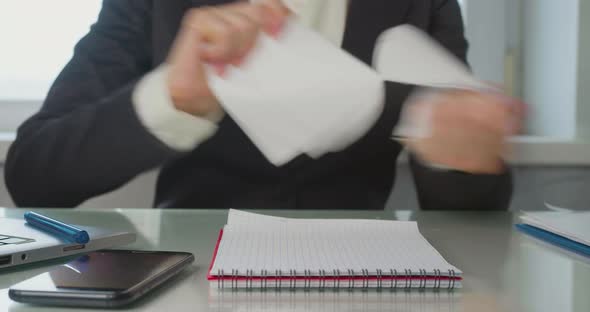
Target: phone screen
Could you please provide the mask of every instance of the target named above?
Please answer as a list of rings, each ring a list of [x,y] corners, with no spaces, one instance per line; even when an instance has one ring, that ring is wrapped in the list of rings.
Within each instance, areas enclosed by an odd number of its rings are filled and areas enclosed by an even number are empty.
[[[47,273],[42,274],[18,285],[18,289],[39,290],[59,289],[78,290],[115,291],[128,289],[133,286],[162,272],[187,258],[186,254],[178,253],[118,251],[114,250],[94,252],[82,256]]]

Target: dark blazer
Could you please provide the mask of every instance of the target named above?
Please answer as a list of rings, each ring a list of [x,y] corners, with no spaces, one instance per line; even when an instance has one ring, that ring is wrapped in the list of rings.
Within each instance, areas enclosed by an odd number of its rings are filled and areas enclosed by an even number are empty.
[[[5,173],[7,185],[17,205],[40,207],[73,207],[90,198],[118,188],[142,172],[161,167],[154,204],[159,207],[214,208],[276,208],[383,209],[394,182],[397,157],[403,147],[390,139],[402,104],[414,86],[387,82],[386,107],[380,119],[365,137],[344,151],[327,155],[317,160],[302,156],[280,168],[271,165],[230,117],[226,117],[213,137],[189,153],[180,153],[172,150],[152,136],[140,123],[131,104],[131,94],[138,80],[149,71],[164,62],[184,14],[188,8],[232,2],[219,0],[105,0],[98,20],[89,33],[75,46],[75,55],[56,80],[41,110],[22,125],[8,155]],[[453,53],[465,62],[467,45],[457,0],[352,0],[342,47],[370,65],[376,39],[381,32],[393,26],[409,23],[427,31]],[[412,160],[411,164],[422,209],[504,209],[508,206],[512,187],[509,173],[498,176],[483,176],[432,170]]]

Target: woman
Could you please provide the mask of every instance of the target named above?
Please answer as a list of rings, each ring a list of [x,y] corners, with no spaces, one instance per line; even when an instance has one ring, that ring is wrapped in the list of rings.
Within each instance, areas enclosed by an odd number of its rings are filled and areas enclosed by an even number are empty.
[[[7,184],[16,203],[21,206],[74,207],[89,198],[117,188],[144,171],[162,166],[157,187],[155,205],[159,207],[196,208],[285,208],[382,209],[392,187],[395,174],[395,159],[403,147],[390,139],[402,105],[415,86],[387,83],[386,107],[379,121],[365,137],[344,151],[313,160],[303,156],[280,168],[271,165],[223,110],[208,87],[202,64],[214,64],[221,75],[228,64],[238,66],[252,48],[260,31],[277,36],[288,15],[295,14],[329,40],[370,65],[376,37],[383,31],[397,25],[409,23],[423,29],[458,57],[465,61],[467,47],[457,0],[284,1],[288,6],[277,0],[249,2],[202,0],[106,0],[98,21],[76,47],[74,57],[56,80],[40,112],[24,123],[9,153],[6,169]],[[428,101],[435,104],[431,137],[408,142],[420,202],[423,209],[506,209],[511,193],[510,175],[502,160],[504,139],[512,130],[504,126],[517,120],[515,112],[500,97],[472,92],[438,90]],[[444,165],[446,170],[434,169],[430,164]]]

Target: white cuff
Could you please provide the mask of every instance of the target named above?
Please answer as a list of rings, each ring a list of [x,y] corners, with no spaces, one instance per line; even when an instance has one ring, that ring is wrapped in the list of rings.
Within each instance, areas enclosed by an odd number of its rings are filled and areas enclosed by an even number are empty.
[[[393,134],[394,138],[413,139],[420,139],[429,137],[431,133],[432,116],[435,104],[428,99],[437,96],[440,91],[432,88],[420,88],[413,92],[408,98],[402,106],[402,110],[398,124],[394,130]],[[429,162],[422,159],[417,160],[423,165],[437,171],[450,171],[455,169],[444,165]],[[422,106],[418,107],[414,104],[421,102]]]
[[[409,139],[428,138],[431,134],[432,116],[435,104],[430,100],[441,93],[440,91],[432,88],[418,88],[409,96],[403,104],[398,124],[395,128],[393,133],[394,137],[411,138]],[[420,106],[416,105],[420,102]]]
[[[457,170],[445,165],[438,164],[430,162],[420,159],[417,160],[424,166],[427,167],[432,170],[442,172],[456,171],[460,171],[461,170]]]
[[[200,118],[175,109],[166,82],[168,70],[168,66],[162,65],[143,77],[140,82],[136,86],[132,96],[132,102],[139,119],[148,131],[165,144],[174,149],[180,151],[190,151],[213,135],[216,131],[218,127],[217,122],[221,120],[223,116],[223,111],[211,115],[204,118]]]

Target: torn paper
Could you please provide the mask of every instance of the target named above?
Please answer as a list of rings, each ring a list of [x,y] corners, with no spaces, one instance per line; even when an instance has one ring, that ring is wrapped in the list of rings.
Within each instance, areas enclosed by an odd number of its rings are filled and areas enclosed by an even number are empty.
[[[337,48],[312,30],[291,18],[277,40],[263,34],[244,64],[239,67],[231,67],[224,77],[209,75],[210,86],[225,110],[236,122],[271,163],[280,167],[303,153],[317,159],[327,153],[340,151],[362,138],[376,122],[383,110],[385,91],[384,80],[408,84],[443,87],[480,88],[484,85],[475,79],[464,66],[425,34],[413,27],[405,25],[386,31],[378,41],[375,57],[376,71],[341,49]]]

